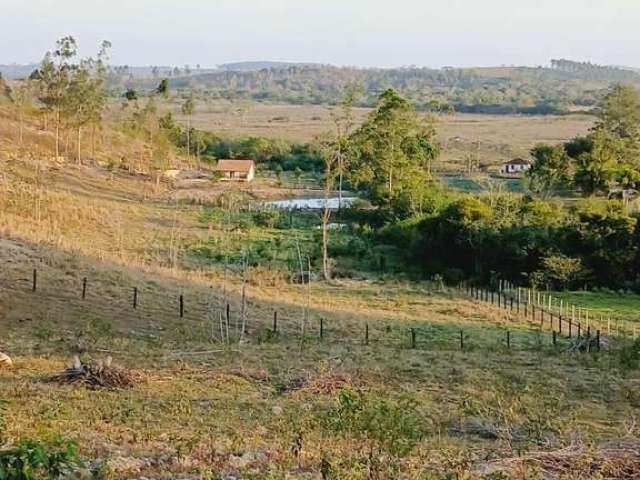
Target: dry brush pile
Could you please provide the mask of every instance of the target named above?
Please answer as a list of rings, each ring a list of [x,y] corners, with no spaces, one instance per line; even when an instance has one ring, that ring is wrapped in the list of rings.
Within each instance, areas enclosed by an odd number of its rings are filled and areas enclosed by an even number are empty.
[[[104,361],[98,361],[83,363],[78,356],[75,356],[72,365],[59,374],[49,377],[47,381],[61,384],[80,385],[90,389],[97,389],[102,388],[115,389],[132,388],[141,378],[140,374],[116,365],[113,366],[111,357],[107,357]]]

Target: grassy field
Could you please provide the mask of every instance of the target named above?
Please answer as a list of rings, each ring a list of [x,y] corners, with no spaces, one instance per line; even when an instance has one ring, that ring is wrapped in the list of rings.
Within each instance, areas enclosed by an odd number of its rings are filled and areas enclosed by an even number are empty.
[[[265,226],[238,227],[248,214],[239,213],[227,222],[214,203],[232,195],[260,198],[272,191],[270,185],[217,187],[206,205],[145,174],[91,165],[58,164],[33,151],[14,152],[12,137],[0,132],[1,159],[0,206],[0,350],[12,356],[14,368],[0,370],[0,444],[13,444],[21,438],[45,440],[57,435],[76,441],[98,479],[360,479],[635,478],[640,470],[639,386],[638,354],[632,349],[577,353],[569,350],[573,342],[563,337],[554,349],[550,334],[508,312],[469,299],[437,282],[412,282],[382,275],[301,285],[275,274],[269,263],[258,259],[243,272],[238,254],[260,240],[282,237],[283,258],[292,253],[291,231]],[[132,376],[129,388],[93,388],[51,380],[69,365],[76,354],[86,363],[110,358]],[[234,256],[227,269],[216,255]],[[116,143],[105,157],[123,155]],[[32,291],[32,270],[37,269],[37,289]],[[278,332],[272,332],[274,312],[278,313]],[[228,302],[230,315],[228,332],[224,318]],[[2,127],[11,132],[12,124],[3,117]],[[48,137],[41,148],[49,153]],[[411,328],[417,342],[412,349]]]
[[[593,292],[581,291],[579,292],[559,292],[553,295],[561,299],[566,302],[577,305],[585,309],[589,309],[596,318],[610,318],[640,325],[640,296],[625,292],[599,291]]]
[[[502,162],[518,157],[526,157],[531,147],[538,143],[558,143],[586,133],[593,124],[593,117],[587,115],[541,116],[456,114],[439,116],[437,120],[439,137],[443,147],[443,154],[437,167],[444,172],[459,172],[465,170],[469,160],[480,165],[483,170],[497,171]],[[331,109],[324,106],[306,105],[302,106],[259,103],[237,104],[226,102],[212,102],[205,104],[198,104],[192,123],[198,128],[230,136],[251,135],[290,139],[294,141],[310,141],[317,135],[332,130]],[[354,109],[355,118],[359,123],[368,114],[368,109]],[[178,119],[185,121],[178,104],[172,108]]]

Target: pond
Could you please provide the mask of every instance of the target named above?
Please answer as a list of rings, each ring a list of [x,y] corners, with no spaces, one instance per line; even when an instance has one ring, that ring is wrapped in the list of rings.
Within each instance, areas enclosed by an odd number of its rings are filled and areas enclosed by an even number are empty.
[[[341,203],[341,207],[351,207],[358,197],[343,197],[341,201],[338,197],[332,197],[327,199],[323,198],[298,198],[283,200],[265,202],[265,206],[270,206],[279,209],[307,209],[320,210],[325,208],[325,205],[332,209],[338,209]]]

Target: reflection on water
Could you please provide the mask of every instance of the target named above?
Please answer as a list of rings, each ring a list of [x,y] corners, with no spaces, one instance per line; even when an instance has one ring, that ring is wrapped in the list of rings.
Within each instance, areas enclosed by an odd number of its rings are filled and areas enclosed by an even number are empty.
[[[324,198],[301,198],[266,202],[265,205],[281,209],[325,209],[325,204],[331,209],[337,209],[340,207],[348,207],[352,205],[357,198],[355,197],[343,197],[340,203],[339,197],[335,197],[324,200]]]

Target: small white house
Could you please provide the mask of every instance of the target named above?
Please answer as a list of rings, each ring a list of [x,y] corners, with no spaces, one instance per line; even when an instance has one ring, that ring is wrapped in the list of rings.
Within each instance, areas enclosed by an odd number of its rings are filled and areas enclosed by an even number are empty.
[[[503,164],[502,172],[508,174],[518,174],[526,172],[531,169],[531,162],[528,161],[521,158],[517,158]]]
[[[222,159],[218,161],[216,169],[218,171],[222,174],[222,180],[251,182],[255,175],[255,164],[253,160],[235,159]]]

